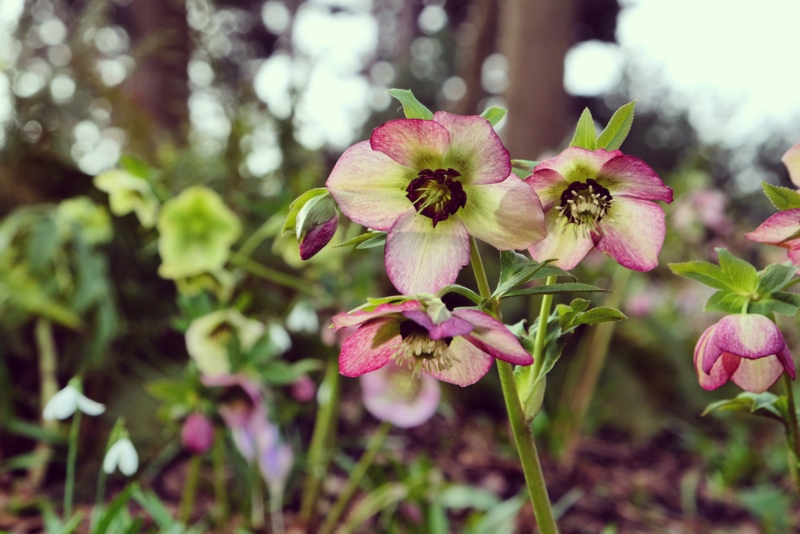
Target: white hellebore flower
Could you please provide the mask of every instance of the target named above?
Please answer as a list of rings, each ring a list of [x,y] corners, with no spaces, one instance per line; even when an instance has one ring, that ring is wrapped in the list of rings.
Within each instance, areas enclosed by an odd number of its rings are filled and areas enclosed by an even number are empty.
[[[107,474],[112,474],[118,466],[120,471],[127,476],[134,474],[138,468],[138,455],[132,443],[129,438],[123,437],[114,443],[107,451],[103,463],[103,471]]]
[[[62,420],[67,418],[74,414],[77,409],[86,414],[94,416],[102,414],[105,410],[105,406],[84,396],[76,386],[71,383],[58,392],[47,402],[42,415],[44,420]]]

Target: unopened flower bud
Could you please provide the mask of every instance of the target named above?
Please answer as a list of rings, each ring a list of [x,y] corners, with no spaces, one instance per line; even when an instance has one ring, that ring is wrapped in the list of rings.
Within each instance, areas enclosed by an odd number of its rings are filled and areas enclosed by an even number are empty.
[[[207,417],[200,413],[192,413],[186,420],[183,425],[181,432],[181,441],[184,447],[191,452],[197,454],[201,454],[207,451],[212,445],[214,429],[212,423]]]
[[[294,230],[299,246],[301,260],[306,260],[312,257],[328,244],[333,237],[338,227],[339,214],[335,202],[328,191],[322,187],[307,192],[296,199],[290,206],[290,211],[283,228],[284,233]]]
[[[304,375],[291,385],[291,391],[293,398],[299,402],[309,402],[315,397],[316,387],[312,379],[306,375]]]

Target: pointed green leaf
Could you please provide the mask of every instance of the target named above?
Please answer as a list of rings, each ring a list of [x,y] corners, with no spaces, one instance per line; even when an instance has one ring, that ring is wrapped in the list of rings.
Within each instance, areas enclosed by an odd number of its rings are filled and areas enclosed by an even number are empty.
[[[432,120],[434,115],[433,112],[417,100],[411,90],[393,88],[387,91],[390,95],[399,101],[402,105],[406,118],[413,119],[421,119]]]
[[[732,255],[727,249],[721,248],[717,248],[720,267],[723,273],[727,278],[729,286],[733,289],[744,292],[755,292],[759,282],[757,270],[751,264],[743,260]]]
[[[595,324],[618,321],[627,319],[627,316],[618,309],[606,307],[596,307],[585,312],[579,313],[573,323],[574,326],[585,324]]]
[[[759,273],[759,280],[757,288],[757,292],[764,297],[769,296],[772,292],[782,290],[791,281],[796,273],[797,268],[792,266],[781,264],[772,264]]]
[[[575,146],[590,150],[596,150],[597,146],[597,142],[595,126],[592,117],[591,113],[587,107],[581,115],[577,125],[576,131],[570,143],[570,146]]]
[[[767,197],[777,209],[782,211],[790,209],[800,208],[800,192],[790,188],[773,185],[762,181],[762,188]]]
[[[531,175],[531,171],[515,167],[512,167],[512,172],[521,179],[523,180],[527,178]]]
[[[588,284],[580,283],[558,283],[556,284],[546,285],[512,291],[505,294],[504,297],[510,297],[528,295],[559,294],[581,293],[598,292],[610,292],[606,289]]]
[[[385,232],[382,232],[378,235],[376,235],[360,243],[355,247],[358,249],[367,249],[382,246],[385,244],[387,235]]]
[[[736,314],[741,313],[745,306],[750,301],[749,296],[745,296],[735,292],[727,290],[722,290],[712,295],[704,307],[704,311],[717,311],[730,314]]]
[[[680,276],[698,281],[710,287],[717,289],[730,289],[719,266],[707,262],[695,260],[695,261],[676,263],[669,263],[668,266],[673,273]]]
[[[316,188],[305,192],[294,200],[289,207],[289,212],[285,220],[281,231],[281,235],[285,235],[287,233],[295,230],[297,216],[302,208],[308,201],[317,196],[328,194],[327,188]]]
[[[775,313],[786,316],[794,316],[800,308],[795,304],[771,297],[752,302],[751,302],[748,309],[749,313],[764,315],[771,318]]]
[[[489,121],[493,125],[491,126],[495,126],[507,115],[507,110],[502,108],[496,107],[491,107],[482,112],[481,116]]]
[[[747,392],[743,392],[733,399],[728,399],[712,403],[708,405],[701,415],[705,416],[713,411],[737,411],[756,414],[783,422],[783,416],[777,405],[782,398],[768,392],[758,394]]]
[[[512,166],[519,167],[535,168],[539,163],[538,161],[521,159],[512,159],[511,162]]]
[[[610,151],[619,149],[629,132],[631,127],[634,115],[635,100],[620,107],[612,116],[606,127],[597,138],[597,148],[603,148]]]
[[[382,235],[385,236],[387,232],[385,232],[371,230],[366,232],[348,240],[340,244],[334,246],[333,248],[337,248],[355,245],[358,245],[364,242],[374,238]]]

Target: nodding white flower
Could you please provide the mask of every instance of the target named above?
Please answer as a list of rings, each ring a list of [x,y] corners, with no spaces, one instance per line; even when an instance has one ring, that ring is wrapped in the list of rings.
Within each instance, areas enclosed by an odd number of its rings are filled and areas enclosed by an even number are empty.
[[[80,385],[79,381],[73,380],[64,388],[58,392],[47,402],[42,415],[44,420],[63,420],[73,415],[77,409],[86,414],[94,416],[102,414],[105,410],[105,406],[84,396],[79,389]]]
[[[139,462],[138,455],[130,439],[126,437],[122,437],[111,446],[106,453],[103,463],[103,471],[107,474],[111,474],[118,467],[121,473],[127,476],[131,476],[137,471]]]

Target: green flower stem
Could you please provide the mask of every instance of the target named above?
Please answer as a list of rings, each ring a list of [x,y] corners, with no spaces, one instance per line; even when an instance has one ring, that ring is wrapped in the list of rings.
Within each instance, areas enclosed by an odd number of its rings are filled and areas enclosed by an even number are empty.
[[[787,408],[788,416],[787,420],[789,449],[788,456],[789,470],[799,493],[800,491],[800,473],[798,473],[798,459],[800,459],[800,431],[798,428],[798,421],[793,389],[792,381],[788,374],[784,373],[783,378],[787,393]]]
[[[283,514],[283,491],[271,492],[270,499],[270,510],[272,534],[284,534],[285,530]]]
[[[184,488],[179,511],[179,520],[185,524],[188,524],[195,500],[196,494],[202,462],[202,456],[198,454],[194,454],[190,459],[186,482]]]
[[[373,434],[368,443],[364,452],[350,475],[337,500],[329,512],[319,532],[321,534],[331,534],[338,523],[338,521],[367,471],[384,442],[391,428],[391,424],[384,421],[377,430]]]
[[[271,227],[274,224],[272,220],[268,218],[261,226],[252,233],[238,250],[238,254],[244,258],[249,258],[250,256],[262,241],[268,237],[271,231]]]
[[[512,365],[497,359],[497,366],[504,398],[516,445],[539,530],[541,534],[558,534],[558,530],[552,510],[540,461],[532,432],[526,422],[516,386]],[[491,291],[480,254],[475,239],[471,237],[471,262],[481,296],[487,298],[491,296]]]
[[[553,300],[554,294],[544,294],[542,298],[540,310],[538,318],[538,325],[536,337],[534,341],[534,351],[532,355],[534,359],[533,368],[531,375],[533,380],[537,378],[541,372],[544,361],[543,355],[547,331],[547,327]],[[555,284],[557,280],[557,276],[549,276],[546,280],[545,285],[550,285]]]
[[[306,280],[294,276],[271,268],[257,262],[240,253],[231,251],[230,258],[231,263],[258,277],[273,283],[308,294],[317,298],[322,296],[319,288],[314,284]]]
[[[72,514],[73,498],[75,478],[75,468],[77,452],[78,438],[82,412],[76,409],[72,419],[69,435],[66,480],[64,499],[64,512],[63,517],[66,521]]]
[[[309,449],[308,458],[308,473],[306,477],[301,504],[300,518],[308,527],[315,509],[321,483],[325,475],[330,456],[329,444],[332,440],[338,418],[339,404],[339,396],[341,381],[337,361],[330,359],[326,367],[326,371],[318,394],[319,408]]]
[[[250,471],[251,485],[251,526],[256,529],[261,529],[265,525],[264,516],[264,497],[262,489],[262,483],[257,465],[254,463],[251,467]]]
[[[225,468],[224,464],[225,446],[225,438],[222,428],[215,428],[212,452],[212,457],[214,477],[214,490],[216,513],[214,519],[216,527],[221,527],[227,525],[228,509],[227,494],[225,484]]]
[[[42,410],[47,403],[58,391],[57,372],[57,358],[52,330],[52,325],[49,319],[40,318],[36,321],[35,330],[35,337],[39,361],[40,401],[40,406]],[[36,446],[33,454],[34,460],[27,474],[28,484],[32,489],[40,486],[52,455],[52,446],[44,441],[39,441]],[[41,420],[41,426],[47,431],[55,433],[58,427],[58,422],[54,420],[50,421]]]

